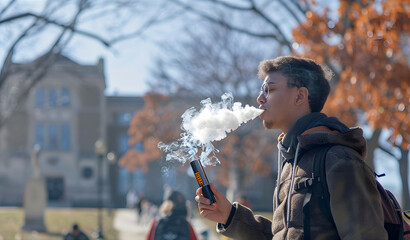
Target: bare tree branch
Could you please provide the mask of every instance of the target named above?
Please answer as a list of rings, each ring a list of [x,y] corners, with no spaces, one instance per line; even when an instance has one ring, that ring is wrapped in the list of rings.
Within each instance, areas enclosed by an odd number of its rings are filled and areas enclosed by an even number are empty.
[[[255,5],[254,1],[250,1],[251,5],[250,7],[241,7],[221,1],[217,0],[213,0],[211,1],[215,3],[228,8],[230,9],[244,11],[253,11],[272,26],[273,26],[276,31],[278,32],[282,39],[283,40],[279,43],[287,43],[284,45],[287,45],[290,51],[291,49],[290,42],[284,34],[277,23],[272,20],[261,10]],[[301,22],[295,13],[283,0],[279,0],[279,1],[283,7],[284,6],[288,11],[295,19],[299,24]]]
[[[110,40],[109,43],[112,44],[112,45],[121,41],[127,40],[131,38],[134,38],[141,35],[147,30],[151,27],[156,24],[161,24],[161,23],[170,21],[178,17],[182,14],[182,10],[179,11],[172,15],[165,18],[159,19],[159,17],[155,16],[152,17],[143,24],[140,28],[135,31]]]
[[[187,28],[184,32],[188,35],[189,39],[176,45],[163,43],[161,47],[167,54],[161,59],[157,59],[157,67],[152,70],[153,78],[150,84],[153,89],[159,89],[166,90],[169,92],[162,92],[168,95],[201,96],[219,96],[226,92],[233,92],[237,95],[244,97],[254,96],[258,91],[260,83],[256,76],[256,69],[259,62],[267,56],[267,52],[261,51],[257,48],[247,48],[250,42],[255,43],[254,39],[219,25],[207,22],[200,26],[206,33],[195,31],[195,25],[191,30]]]
[[[7,105],[8,109],[3,109],[2,113],[0,116],[0,128],[5,124],[7,120],[11,117],[13,112],[24,103],[28,96],[30,91],[47,73],[55,61],[56,58],[61,52],[68,43],[74,34],[71,30],[70,37],[63,42],[64,37],[71,28],[65,28],[64,30],[55,41],[53,45],[49,48],[48,52],[36,61],[35,64],[34,71],[29,70],[26,72],[26,76],[22,85],[18,87],[18,91],[15,96],[9,96],[10,99],[7,102],[11,103]],[[11,65],[11,58],[13,54],[14,49],[17,44],[27,33],[31,29],[36,25],[35,21],[20,37],[14,44],[10,49],[8,57],[10,58],[8,60]],[[83,6],[80,6],[76,14],[71,22],[68,26],[73,27],[76,23],[83,9]],[[11,68],[6,66],[6,70]],[[1,82],[5,83],[5,79]],[[3,65],[3,70],[5,69]]]
[[[112,44],[108,41],[97,35],[90,32],[80,30],[75,28],[73,24],[68,25],[57,22],[46,17],[29,12],[28,12],[16,15],[0,20],[0,24],[18,19],[20,19],[28,17],[34,17],[34,18],[42,20],[50,24],[52,24],[64,28],[62,29],[67,29],[79,34],[96,40],[100,42],[106,46],[106,47],[110,47],[111,45]]]
[[[290,42],[284,34],[278,25],[266,15],[259,9],[254,5],[253,7],[253,11],[263,18],[266,21],[272,25],[280,35],[282,39],[282,41],[280,41],[280,43],[288,47],[289,50],[292,51],[291,43]]]
[[[301,22],[301,21],[293,9],[290,8],[287,2],[288,1],[279,0],[280,3],[281,1],[282,6],[286,8],[286,9],[294,19],[300,26]],[[299,10],[301,9],[299,8],[298,8]]]
[[[298,8],[301,13],[306,14],[306,13],[308,10],[309,8],[310,10],[309,1],[305,1],[306,5],[306,8],[303,8],[301,5],[299,0],[290,0],[289,2],[293,4],[296,8]]]
[[[378,148],[392,157],[397,160],[399,160],[393,153],[383,146],[379,145]]]
[[[273,26],[278,33],[279,33],[283,40],[283,41],[280,42],[287,43],[289,50],[291,50],[290,46],[290,42],[287,38],[283,33],[279,26],[266,15],[255,5],[254,1],[250,1],[251,5],[251,6],[247,8],[245,7],[241,7],[221,1],[217,0],[212,0],[212,2],[216,3],[222,6],[224,6],[230,9],[244,11],[252,11],[254,12],[267,22]],[[278,1],[282,3],[282,4],[294,17],[297,22],[300,23],[299,19],[297,17],[293,11],[281,0]]]
[[[191,7],[191,6],[179,1],[180,0],[170,0],[173,2],[178,5],[207,20],[211,22],[228,28],[235,31],[251,36],[261,38],[269,38],[274,39],[281,44],[287,46],[289,50],[291,50],[291,46],[289,42],[286,38],[283,38],[284,34],[280,31],[279,30],[280,39],[277,35],[269,33],[270,34],[253,32],[246,29],[237,27],[230,24],[225,21],[221,21],[220,19],[215,19],[215,18],[196,9]],[[257,13],[258,13],[256,8],[253,10]],[[265,17],[267,16],[264,16],[261,12],[261,17]],[[264,20],[270,21],[267,17],[266,19]]]
[[[0,16],[2,16],[8,9],[9,8],[14,4],[16,0],[10,0],[8,4],[4,7],[0,13]]]
[[[36,23],[33,23],[22,32],[18,38],[17,38],[9,49],[4,61],[2,67],[0,74],[0,89],[4,83],[10,72],[10,67],[12,64],[12,60],[14,53],[15,49],[19,42],[23,40],[27,35],[30,30],[34,27],[35,27]]]
[[[217,0],[212,0],[210,1],[219,5],[224,6],[231,9],[235,10],[244,11],[251,11],[252,9],[252,7],[241,7],[225,2]],[[253,1],[251,1],[251,6],[254,6]]]

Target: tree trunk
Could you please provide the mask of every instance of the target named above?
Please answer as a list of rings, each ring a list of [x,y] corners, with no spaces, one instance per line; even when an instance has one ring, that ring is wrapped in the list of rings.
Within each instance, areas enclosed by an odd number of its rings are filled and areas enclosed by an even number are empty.
[[[373,171],[375,170],[374,165],[374,154],[375,150],[379,145],[378,141],[381,133],[381,129],[375,129],[371,138],[367,140],[367,154],[366,163],[370,166]]]
[[[229,184],[226,195],[227,199],[232,202],[236,199],[237,195],[238,187],[239,181],[238,183],[239,177],[239,170],[237,164],[236,159],[233,159],[232,164],[229,170]]]
[[[408,149],[406,150],[402,148],[400,148],[401,154],[401,158],[399,162],[401,179],[402,181],[402,206],[402,210],[410,210],[410,195],[409,190],[408,171],[408,163],[409,157],[408,159],[409,154],[409,150]]]

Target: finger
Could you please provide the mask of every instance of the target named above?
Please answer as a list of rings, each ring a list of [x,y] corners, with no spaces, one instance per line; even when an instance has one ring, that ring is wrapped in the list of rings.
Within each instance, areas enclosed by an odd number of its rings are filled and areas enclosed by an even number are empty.
[[[200,213],[201,216],[206,217],[212,212],[208,210],[201,210]]]
[[[206,198],[201,195],[197,195],[195,198],[195,202],[196,201],[199,203],[208,204],[208,205],[210,204],[210,200]]]
[[[206,204],[200,203],[198,203],[198,207],[200,211],[201,212],[205,210],[207,210],[211,211],[215,210],[215,206],[213,205]]]
[[[196,191],[196,195],[201,196],[202,194],[202,189],[200,186]]]

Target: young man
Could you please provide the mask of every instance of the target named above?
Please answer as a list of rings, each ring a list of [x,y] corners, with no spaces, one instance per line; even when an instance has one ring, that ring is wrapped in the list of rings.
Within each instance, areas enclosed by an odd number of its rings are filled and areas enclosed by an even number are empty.
[[[258,77],[264,82],[257,100],[264,112],[260,116],[266,129],[279,129],[283,131],[278,140],[278,178],[273,200],[273,221],[254,215],[251,210],[237,203],[232,204],[211,183],[211,187],[216,199],[216,204],[209,206],[209,200],[203,197],[201,187],[197,191],[196,201],[202,216],[218,223],[217,230],[225,236],[235,239],[359,239],[388,239],[384,226],[382,207],[373,172],[365,163],[366,143],[361,128],[349,128],[337,120],[320,113],[330,91],[328,80],[329,72],[311,60],[297,57],[280,57],[275,59],[262,61],[259,67]],[[308,189],[303,183],[312,178],[314,152],[326,144],[332,144],[326,155],[325,163],[326,176],[330,197],[330,205],[332,220],[329,220],[321,210],[317,199],[311,197]],[[310,199],[310,233],[304,233],[304,215],[303,206]]]

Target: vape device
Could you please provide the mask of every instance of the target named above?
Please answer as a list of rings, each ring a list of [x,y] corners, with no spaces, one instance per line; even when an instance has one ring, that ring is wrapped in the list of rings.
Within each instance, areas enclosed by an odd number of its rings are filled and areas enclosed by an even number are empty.
[[[196,179],[200,187],[202,187],[202,192],[204,197],[210,200],[211,204],[211,205],[215,203],[216,203],[216,201],[210,187],[209,182],[206,175],[200,160],[194,160],[190,163],[194,173]]]

